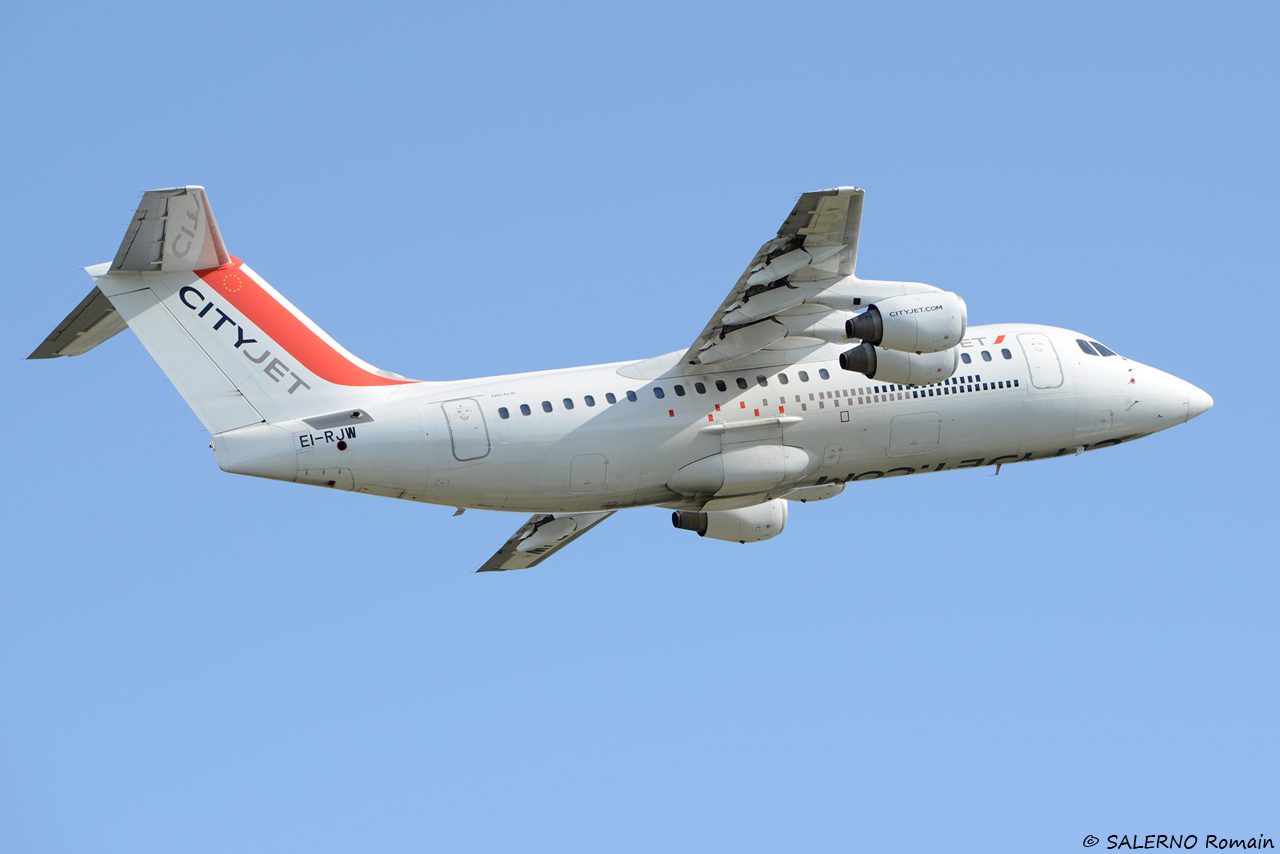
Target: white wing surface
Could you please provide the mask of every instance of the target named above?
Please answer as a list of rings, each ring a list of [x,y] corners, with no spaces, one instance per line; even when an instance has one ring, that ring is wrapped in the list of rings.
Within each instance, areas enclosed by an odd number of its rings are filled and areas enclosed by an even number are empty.
[[[851,186],[803,193],[775,237],[761,246],[744,273],[681,360],[686,364],[710,364],[729,360],[758,349],[762,342],[779,339],[785,333],[773,316],[802,302],[806,292],[791,285],[854,275],[864,191]]]
[[[477,572],[525,569],[535,566],[585,533],[611,515],[614,511],[574,514],[534,514]]]

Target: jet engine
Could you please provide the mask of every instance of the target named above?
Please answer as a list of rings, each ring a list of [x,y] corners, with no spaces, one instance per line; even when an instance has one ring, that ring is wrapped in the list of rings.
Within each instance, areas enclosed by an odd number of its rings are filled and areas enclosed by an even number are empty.
[[[959,349],[955,348],[941,352],[917,354],[875,347],[866,342],[844,353],[838,358],[842,369],[865,374],[870,379],[906,385],[924,385],[940,382],[952,376],[959,366]]]
[[[892,297],[873,303],[866,311],[846,322],[846,333],[849,337],[897,351],[919,353],[934,353],[950,349],[959,344],[967,328],[967,307],[962,298],[953,292],[941,291]]]
[[[672,513],[672,522],[676,528],[695,531],[701,536],[719,540],[743,543],[764,541],[778,535],[783,531],[787,517],[787,500],[775,499],[761,504],[739,509],[706,512],[676,511]]]

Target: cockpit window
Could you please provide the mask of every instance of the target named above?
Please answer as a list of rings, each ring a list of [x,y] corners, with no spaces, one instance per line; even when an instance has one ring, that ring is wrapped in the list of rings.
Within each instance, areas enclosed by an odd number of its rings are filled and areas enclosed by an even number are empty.
[[[1076,339],[1076,342],[1084,353],[1097,356],[1099,354],[1092,348],[1088,342],[1083,339]]]
[[[1108,357],[1117,355],[1115,352],[1095,341],[1088,342],[1096,349],[1099,354],[1105,357]]]

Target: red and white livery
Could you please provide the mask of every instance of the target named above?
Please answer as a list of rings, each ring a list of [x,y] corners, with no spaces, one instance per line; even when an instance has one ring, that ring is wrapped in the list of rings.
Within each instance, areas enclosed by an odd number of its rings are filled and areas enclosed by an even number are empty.
[[[855,274],[863,191],[846,186],[803,194],[775,237],[764,244],[689,348],[646,360],[458,381],[420,381],[375,368],[346,351],[225,247],[202,186],[147,191],[112,263],[86,268],[96,286],[30,357],[36,359],[83,354],[122,330],[132,329],[210,433],[219,466],[229,472],[443,505],[533,514],[481,570],[521,569],[535,565],[618,510],[654,504],[672,509],[674,525],[716,539],[755,543],[783,532],[790,502],[831,499],[853,482],[1065,456],[1119,444],[1186,422],[1212,407],[1209,395],[1185,381],[1118,355],[1086,334],[1026,323],[968,327],[967,306],[958,295],[919,283],[861,280]]]

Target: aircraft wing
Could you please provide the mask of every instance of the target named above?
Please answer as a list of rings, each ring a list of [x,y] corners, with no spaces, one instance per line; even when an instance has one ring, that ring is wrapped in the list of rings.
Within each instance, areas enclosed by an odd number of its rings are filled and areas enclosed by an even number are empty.
[[[533,567],[564,547],[613,514],[614,511],[573,514],[535,514],[483,565],[479,568],[477,572],[515,570]]]
[[[806,281],[852,275],[855,269],[864,192],[854,186],[803,193],[775,237],[761,247],[727,297],[683,357],[685,364],[708,364],[733,358],[732,351],[714,346],[727,334],[757,323],[770,323],[769,319],[751,318],[746,322],[731,313],[748,298],[784,286],[790,281]]]

